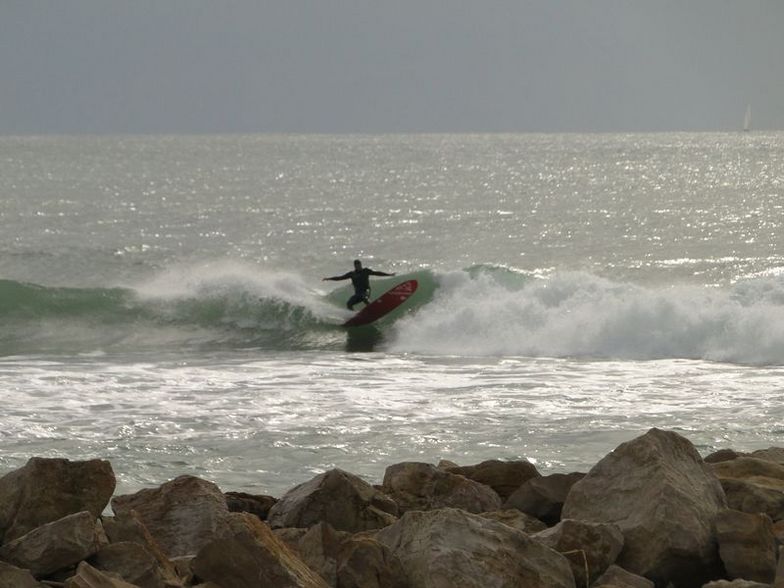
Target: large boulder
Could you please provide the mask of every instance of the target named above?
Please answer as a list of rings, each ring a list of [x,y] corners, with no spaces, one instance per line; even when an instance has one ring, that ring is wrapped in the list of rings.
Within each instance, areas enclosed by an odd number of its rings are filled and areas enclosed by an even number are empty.
[[[624,538],[618,527],[612,524],[587,522],[568,519],[564,519],[554,527],[535,534],[532,538],[565,555],[570,562],[577,586],[585,586],[590,584],[606,571],[610,565],[614,563],[624,544]]]
[[[697,586],[701,583],[721,576],[722,570],[714,528],[715,517],[727,506],[721,485],[690,442],[685,438],[673,432],[652,429],[645,434],[621,445],[597,463],[586,476],[572,487],[563,508],[562,518],[617,524],[624,536],[624,546],[617,563],[625,569],[662,585],[671,580],[675,586]]]
[[[132,542],[118,542],[103,547],[91,558],[90,563],[98,570],[114,574],[126,581],[144,588],[170,588],[181,584],[174,573],[162,565],[150,551],[140,543]]]
[[[152,556],[163,578],[178,578],[179,576],[175,562],[169,559],[141,520],[139,516],[134,510],[128,515],[118,520],[116,517],[104,517],[102,521],[105,532],[111,544],[123,544],[132,543],[141,546],[145,552]],[[179,556],[184,558],[193,557],[195,554],[187,556]],[[111,554],[111,550],[105,553]]]
[[[96,569],[86,562],[82,562],[77,567],[76,574],[66,581],[64,588],[141,588],[132,584]]]
[[[531,478],[535,478],[541,475],[533,464],[526,460],[515,461],[488,460],[475,465],[441,468],[450,473],[461,475],[492,488],[503,500],[507,499],[514,491]]]
[[[134,511],[168,558],[194,554],[211,540],[225,522],[229,514],[225,498],[219,488],[215,484],[193,476],[183,475],[154,489],[145,489],[131,495],[116,496],[112,501],[112,507],[117,518],[121,520],[128,520]]]
[[[109,462],[102,460],[76,461],[34,457],[29,460],[26,465],[0,478],[0,544],[13,540],[40,526],[60,519],[71,514],[88,511],[96,518],[102,513],[113,493],[116,485],[115,475]]]
[[[709,464],[715,475],[721,480],[732,479],[745,481],[765,488],[784,491],[784,465],[756,457],[744,456],[735,459]]]
[[[100,525],[90,512],[82,512],[64,517],[57,521],[43,525],[0,547],[0,559],[21,568],[28,569],[37,579],[75,565],[79,562],[95,554],[106,540]]]
[[[337,559],[336,584],[339,588],[408,588],[403,567],[400,561],[387,546],[369,537],[356,535],[343,542]]]
[[[532,478],[518,488],[504,503],[504,508],[515,508],[541,520],[549,525],[554,525],[560,520],[562,508],[567,496],[573,485],[584,477],[584,473],[573,472],[575,473],[563,474],[558,473],[545,476]]]
[[[415,462],[406,462],[389,466],[386,470],[382,487],[384,492],[394,499],[402,512],[413,510],[427,510],[445,508],[457,508],[476,513],[499,510],[501,506],[501,500],[497,493],[489,487],[462,476],[444,471],[430,464]]]
[[[777,550],[771,519],[766,515],[745,513],[733,510],[726,510],[718,514],[716,521],[716,528],[720,554],[728,576],[732,579],[743,579],[767,583],[773,582],[775,576]]]
[[[388,547],[369,537],[370,533],[353,535],[335,530],[328,523],[319,523],[308,530],[297,542],[295,551],[310,568],[320,574],[330,586],[338,586],[342,588],[406,588],[402,579],[404,575],[401,563],[391,552]]]
[[[768,447],[770,448],[757,450],[751,452],[750,456],[756,458],[784,465],[784,448],[778,447]]]
[[[221,586],[236,588],[257,588],[262,585],[278,588],[328,588],[328,584],[316,573],[312,570],[279,539],[273,534],[269,527],[255,516],[248,513],[232,513],[218,535],[201,549],[192,563],[192,569],[199,579],[216,583]]]
[[[336,530],[327,523],[322,522],[310,528],[298,541],[296,552],[300,557],[310,568],[318,573],[331,586],[335,586],[337,582],[337,565],[339,553],[344,541],[352,536],[348,533]]]
[[[654,583],[646,578],[632,573],[614,564],[609,567],[605,573],[601,575],[590,588],[654,588]]]
[[[266,520],[270,509],[277,502],[276,498],[266,495],[256,495],[239,492],[226,492],[225,495],[227,506],[230,512],[248,512],[256,515],[262,520]]]
[[[529,588],[575,588],[574,579],[568,562],[562,555],[508,526],[456,509],[406,512],[400,520],[378,532],[375,539],[387,546],[401,561],[409,588],[425,588],[453,586],[464,588],[518,588],[522,586]]]
[[[784,520],[784,492],[776,489],[741,479],[725,478],[727,479],[719,479],[726,495],[728,508],[747,513],[764,513],[774,521]]]
[[[0,561],[0,588],[48,588],[43,584],[39,583],[29,571]]]
[[[339,469],[333,469],[291,489],[269,510],[268,521],[272,528],[293,527],[310,527],[320,522],[329,523],[334,529],[349,532],[357,532],[381,528],[396,520],[397,504],[391,499],[357,476]]]
[[[548,526],[538,519],[516,509],[503,509],[503,510],[478,513],[481,517],[500,522],[517,530],[530,534],[545,530]]]

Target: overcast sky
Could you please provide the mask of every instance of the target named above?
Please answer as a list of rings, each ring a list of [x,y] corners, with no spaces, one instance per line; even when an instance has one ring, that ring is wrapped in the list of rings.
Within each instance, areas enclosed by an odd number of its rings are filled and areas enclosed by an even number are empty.
[[[752,104],[754,128],[784,129],[784,0],[209,0],[0,0],[0,133],[365,132],[417,132],[738,130],[748,103]]]

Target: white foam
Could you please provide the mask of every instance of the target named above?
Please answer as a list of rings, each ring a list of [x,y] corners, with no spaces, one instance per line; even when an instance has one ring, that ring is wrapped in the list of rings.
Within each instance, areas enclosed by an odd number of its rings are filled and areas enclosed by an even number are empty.
[[[169,267],[147,281],[134,285],[134,289],[142,298],[150,300],[174,300],[186,298],[205,298],[221,296],[245,295],[261,299],[281,301],[295,306],[304,307],[314,315],[321,318],[338,320],[342,318],[340,310],[324,301],[321,293],[312,287],[304,277],[295,273],[269,269],[252,264],[233,260],[215,260],[196,264],[182,264]]]
[[[639,359],[684,358],[759,364],[784,364],[784,279],[764,278],[739,283],[728,289],[691,286],[648,288],[632,284],[614,282],[584,273],[560,273],[546,280],[532,281],[519,290],[505,288],[486,275],[472,279],[462,273],[445,275],[434,302],[399,323],[392,349],[399,351],[454,355],[505,355]]]

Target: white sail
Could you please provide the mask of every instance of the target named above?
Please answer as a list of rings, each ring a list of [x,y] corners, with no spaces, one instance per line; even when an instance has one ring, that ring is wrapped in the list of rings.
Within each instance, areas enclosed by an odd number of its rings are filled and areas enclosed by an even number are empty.
[[[750,130],[751,126],[751,106],[750,103],[747,107],[744,118],[743,126],[743,130],[748,132]]]

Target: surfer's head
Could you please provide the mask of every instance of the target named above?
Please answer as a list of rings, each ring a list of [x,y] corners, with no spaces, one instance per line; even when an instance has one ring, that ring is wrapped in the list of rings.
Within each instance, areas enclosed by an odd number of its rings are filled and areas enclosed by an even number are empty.
[[[360,260],[356,259],[353,263],[356,270],[362,269],[362,264]]]

